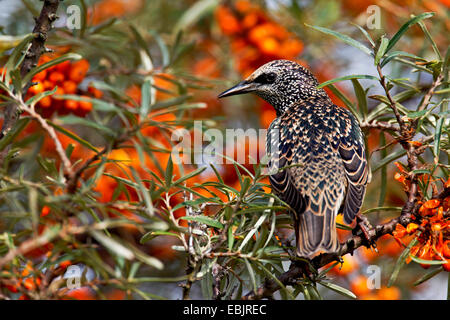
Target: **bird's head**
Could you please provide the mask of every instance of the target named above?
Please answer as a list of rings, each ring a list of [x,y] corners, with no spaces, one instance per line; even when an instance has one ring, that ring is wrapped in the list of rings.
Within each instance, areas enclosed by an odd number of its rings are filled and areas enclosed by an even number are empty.
[[[265,64],[252,73],[248,78],[227,90],[221,93],[218,97],[221,98],[239,94],[254,93],[272,105],[276,110],[278,114],[284,113],[292,103],[302,100],[306,100],[316,96],[326,96],[325,92],[317,87],[319,83],[309,70],[295,62],[287,60],[275,60]]]

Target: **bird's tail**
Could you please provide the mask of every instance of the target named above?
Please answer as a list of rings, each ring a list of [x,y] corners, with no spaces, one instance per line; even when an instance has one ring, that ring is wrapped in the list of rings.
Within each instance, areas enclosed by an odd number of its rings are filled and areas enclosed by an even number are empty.
[[[336,213],[327,208],[325,213],[321,215],[316,214],[309,208],[302,213],[298,214],[294,217],[297,246],[297,255],[300,257],[304,257],[310,259],[321,253],[336,253],[340,248],[340,243],[338,239],[336,228]]]

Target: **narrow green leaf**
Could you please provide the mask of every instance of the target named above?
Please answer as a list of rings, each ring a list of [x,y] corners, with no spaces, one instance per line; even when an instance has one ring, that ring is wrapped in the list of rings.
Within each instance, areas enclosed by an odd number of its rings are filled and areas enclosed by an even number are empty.
[[[401,149],[397,151],[389,154],[389,155],[379,161],[379,162],[372,166],[372,173],[376,172],[378,170],[384,166],[385,166],[395,160],[405,155],[407,150]]]
[[[35,104],[37,103],[43,98],[47,96],[49,96],[55,93],[57,89],[56,85],[55,88],[53,90],[47,91],[42,92],[35,95],[26,101],[26,104],[34,108]]]
[[[152,94],[151,93],[152,88],[151,87],[151,80],[147,79],[143,84],[141,88],[142,95],[141,98],[140,116],[144,119],[145,119],[150,111],[151,103],[152,103],[151,98]]]
[[[383,58],[386,52],[387,47],[389,43],[389,39],[388,39],[382,35],[380,45],[377,52],[375,56],[374,62],[375,66],[377,66],[382,58]]]
[[[340,77],[321,83],[318,87],[318,88],[322,88],[334,83],[346,80],[359,79],[367,79],[371,80],[378,81],[378,78],[374,76],[368,75],[347,75],[349,76],[344,76]]]
[[[328,85],[329,90],[331,90],[345,105],[358,120],[358,122],[361,122],[362,120],[360,115],[355,106],[346,95],[342,92],[335,86],[333,84],[329,84],[331,85]]]
[[[439,260],[427,260],[416,257],[412,255],[409,255],[410,258],[415,262],[420,264],[431,265],[442,265],[447,263],[447,261]]]
[[[12,142],[22,131],[28,124],[30,122],[30,118],[22,118],[18,120],[18,121],[12,129],[1,139],[0,140],[0,151],[2,150]]]
[[[437,162],[439,157],[440,148],[441,142],[441,138],[443,127],[444,121],[444,117],[440,117],[437,122],[436,124],[436,128],[434,140],[434,144],[433,151],[435,158],[435,162]]]
[[[378,206],[381,207],[384,205],[387,191],[387,167],[383,166],[380,173],[381,177],[380,189],[380,193],[379,197]],[[380,147],[382,148],[380,154],[383,159],[387,156],[387,148],[383,148],[386,144],[386,140],[385,133],[381,131],[380,138]]]
[[[252,288],[255,293],[257,289],[255,274],[253,269],[248,259],[244,258],[244,261],[252,284]]]
[[[359,25],[355,23],[350,23],[353,25],[357,27],[363,34],[370,43],[373,46],[371,47],[375,47],[375,44],[372,38],[369,34],[364,28]]]
[[[417,243],[417,239],[415,238],[414,238],[403,251],[402,253],[397,260],[392,273],[390,277],[388,282],[387,287],[391,287],[393,285],[397,278],[401,268],[402,268],[405,263],[407,258],[409,255],[411,248]]]
[[[359,110],[362,118],[365,120],[368,114],[367,100],[366,96],[366,92],[361,85],[357,79],[351,79],[358,102]]]
[[[252,228],[247,234],[243,241],[240,245],[238,249],[238,251],[241,251],[255,233],[257,230],[266,219],[268,216],[268,214],[266,213],[260,217]]]
[[[314,29],[324,33],[327,34],[331,35],[352,46],[362,51],[368,55],[371,56],[373,55],[372,51],[364,45],[348,36],[338,32],[325,28],[316,26],[312,26],[307,24],[304,24],[307,26]]]
[[[100,131],[111,137],[115,137],[117,134],[117,132],[106,126],[90,120],[80,117],[73,115],[68,115],[66,116],[60,117],[59,120],[65,124],[72,125],[83,125]]]
[[[179,235],[171,232],[163,231],[151,231],[145,234],[144,234],[140,240],[140,243],[143,244],[156,237],[160,235],[173,236],[179,238]]]
[[[383,67],[392,60],[397,57],[406,57],[422,61],[426,61],[426,60],[413,54],[407,52],[401,51],[393,51],[384,58],[380,66]]]
[[[116,240],[111,237],[106,236],[105,234],[99,231],[90,231],[91,235],[106,248],[110,250],[119,256],[124,258],[128,260],[131,260],[135,258],[135,256],[131,250],[127,248]]]
[[[95,148],[92,144],[66,129],[54,123],[49,120],[47,120],[47,123],[58,131],[74,140],[78,142],[82,145],[93,151],[97,153],[99,152],[97,148]]]
[[[196,22],[208,13],[213,12],[214,8],[218,5],[219,1],[217,0],[201,0],[194,3],[190,8],[186,10],[178,20],[174,27],[174,34],[176,34],[183,30],[187,30],[190,26]]]
[[[65,61],[72,60],[79,60],[83,57],[81,55],[74,53],[67,53],[47,62],[32,69],[30,71],[24,78],[23,81],[24,84],[28,83],[36,74],[44,70],[56,65]]]
[[[433,270],[429,271],[413,283],[414,286],[417,286],[427,281],[432,278],[444,270],[440,267]]]
[[[227,233],[228,250],[230,250],[231,251],[233,247],[235,239],[234,240],[233,228],[231,227],[229,227]]]
[[[17,69],[24,58],[27,50],[26,49],[30,45],[30,41],[35,37],[35,34],[28,34],[23,37],[23,39],[14,49],[5,64],[4,67],[3,73],[1,78],[6,85],[10,82],[10,72]]]
[[[185,220],[197,222],[203,224],[220,229],[224,229],[224,225],[218,221],[211,218],[207,216],[199,215],[195,215],[197,216],[184,216],[180,217],[180,219]]]
[[[177,185],[190,179],[200,174],[207,169],[205,168],[207,167],[200,167],[186,175],[185,175],[179,179],[173,182],[174,185]]]
[[[320,281],[319,283],[327,288],[332,290],[344,296],[352,299],[356,299],[357,298],[355,294],[349,290],[332,283],[323,281]]]
[[[381,207],[371,208],[366,210],[361,213],[361,214],[365,215],[374,212],[386,212],[395,211],[393,212],[401,211],[402,207],[387,207],[379,206]]]
[[[400,39],[407,30],[413,25],[421,20],[432,17],[435,14],[432,12],[426,12],[428,13],[423,13],[419,15],[414,17],[404,24],[402,26],[399,30],[392,38],[389,42],[388,46],[386,49],[386,53],[391,50],[394,46]]]
[[[168,188],[172,185],[173,173],[173,164],[171,156],[169,156],[168,161],[166,166],[165,177],[165,181],[166,185]]]

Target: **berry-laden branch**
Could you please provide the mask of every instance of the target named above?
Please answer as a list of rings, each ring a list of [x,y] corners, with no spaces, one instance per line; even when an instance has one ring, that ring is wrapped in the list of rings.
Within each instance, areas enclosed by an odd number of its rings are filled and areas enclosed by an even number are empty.
[[[392,110],[397,121],[398,126],[385,123],[365,123],[360,126],[365,127],[372,127],[386,131],[390,130],[400,134],[396,139],[407,152],[407,160],[409,172],[410,187],[406,190],[407,198],[399,216],[385,223],[371,227],[358,233],[345,242],[338,253],[331,254],[329,253],[318,255],[308,262],[306,261],[292,261],[289,270],[279,276],[277,281],[270,279],[266,279],[265,283],[255,291],[251,291],[242,298],[246,300],[255,300],[272,297],[273,293],[281,289],[280,284],[287,285],[291,285],[296,283],[297,279],[311,274],[311,266],[316,270],[334,261],[339,261],[341,257],[349,253],[352,254],[358,248],[362,246],[369,247],[384,235],[393,233],[398,223],[406,227],[410,222],[420,223],[418,198],[419,194],[417,176],[412,172],[418,169],[418,156],[426,150],[419,144],[412,143],[412,140],[416,133],[417,127],[417,121],[408,121],[400,115],[395,102],[389,91],[389,87],[383,74],[380,66],[377,67],[380,79],[380,83],[384,90],[389,102],[389,106]],[[419,110],[424,110],[428,105],[437,87],[442,84],[444,78],[441,73],[435,79],[428,90],[425,94],[419,107]],[[437,199],[445,199],[450,193],[450,187],[445,186],[443,191],[437,197]],[[444,212],[445,217],[450,216],[450,212]],[[367,222],[367,218],[361,217],[363,222]]]
[[[52,27],[52,23],[57,19],[56,13],[59,6],[60,0],[45,0],[42,8],[39,17],[35,18],[36,23],[33,31],[34,37],[21,65],[20,73],[22,78],[34,67],[36,66],[42,53],[46,51],[45,44],[48,37],[48,34]],[[17,103],[10,103],[5,107],[3,124],[0,133],[0,139],[2,139],[15,125],[18,120],[20,107]],[[0,155],[0,164],[8,152],[9,148],[8,146]],[[24,96],[26,92],[31,85],[31,82],[25,85],[23,92]]]

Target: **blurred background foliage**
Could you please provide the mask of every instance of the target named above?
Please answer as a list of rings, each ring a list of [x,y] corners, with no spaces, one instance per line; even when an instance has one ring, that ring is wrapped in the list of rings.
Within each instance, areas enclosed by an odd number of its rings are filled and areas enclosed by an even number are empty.
[[[384,71],[395,86],[391,92],[407,110],[419,105],[422,93],[433,80],[430,64],[442,61],[449,46],[449,0],[309,1],[282,0],[252,1],[186,0],[182,1],[134,0],[66,1],[60,4],[59,17],[46,45],[55,52],[42,55],[39,66],[59,58],[62,62],[33,75],[33,85],[23,101],[57,87],[53,95],[45,96],[35,104],[37,112],[50,122],[75,171],[82,168],[75,188],[68,188],[53,138],[25,113],[10,138],[11,148],[2,163],[0,189],[0,256],[16,253],[1,266],[0,297],[17,299],[58,298],[92,299],[155,298],[237,298],[260,285],[264,279],[282,273],[290,260],[281,243],[292,235],[288,213],[269,193],[268,182],[259,167],[248,163],[219,165],[203,158],[200,165],[175,165],[170,156],[174,142],[169,138],[176,128],[185,128],[193,134],[195,120],[203,120],[200,128],[267,128],[276,115],[271,106],[259,99],[248,95],[219,102],[217,94],[249,74],[259,66],[273,59],[295,60],[311,69],[320,82],[353,74],[378,76],[373,60],[358,50],[306,26],[311,25],[337,30],[369,46],[368,40],[355,25],[361,26],[377,41],[384,35],[390,38],[413,15],[434,11],[434,17],[422,21],[432,35],[439,57],[419,24],[411,27],[396,46],[423,59],[401,58],[386,65]],[[420,265],[412,263],[402,269],[393,286],[386,286],[402,249],[392,236],[386,234],[378,243],[378,253],[362,247],[352,256],[346,254],[343,264],[334,266],[323,279],[350,290],[360,299],[400,299],[443,298],[446,294],[447,272],[434,271],[437,277],[420,285],[413,284],[424,272]],[[405,162],[404,153],[389,133],[373,128],[365,128],[373,175],[363,208],[374,225],[397,216],[405,201],[404,182],[394,161]],[[6,37],[26,35],[32,30],[42,1],[5,1],[0,5],[3,13],[1,29],[2,66],[20,40]],[[380,108],[380,100],[365,97],[384,94],[382,87],[370,79],[336,82],[325,88],[335,103],[343,107],[361,107],[361,99],[355,92],[362,85],[366,111],[363,117]],[[338,288],[338,293],[306,281],[294,289],[282,287],[281,298],[339,298],[350,293]],[[443,169],[433,169],[434,179],[448,179],[448,114],[445,101],[440,107],[443,128],[440,145],[444,152],[437,155]],[[63,277],[70,265],[78,265],[83,271],[82,288],[69,290]],[[367,289],[367,265],[381,266],[381,289]],[[81,28],[72,30],[66,27],[69,5],[77,5],[81,10]],[[366,25],[371,13],[366,8],[376,4],[380,10],[380,29],[368,30]],[[259,142],[249,139],[233,147],[247,152],[255,160],[258,156],[251,147]],[[429,149],[423,156],[424,163],[434,164],[436,155]],[[378,113],[377,119],[391,121],[394,115]],[[338,231],[343,241],[352,232],[344,228]],[[37,239],[41,242],[29,248],[24,245]],[[82,59],[73,59],[67,53],[78,53]],[[440,100],[449,92],[441,88]],[[0,142],[1,151],[8,146]]]

